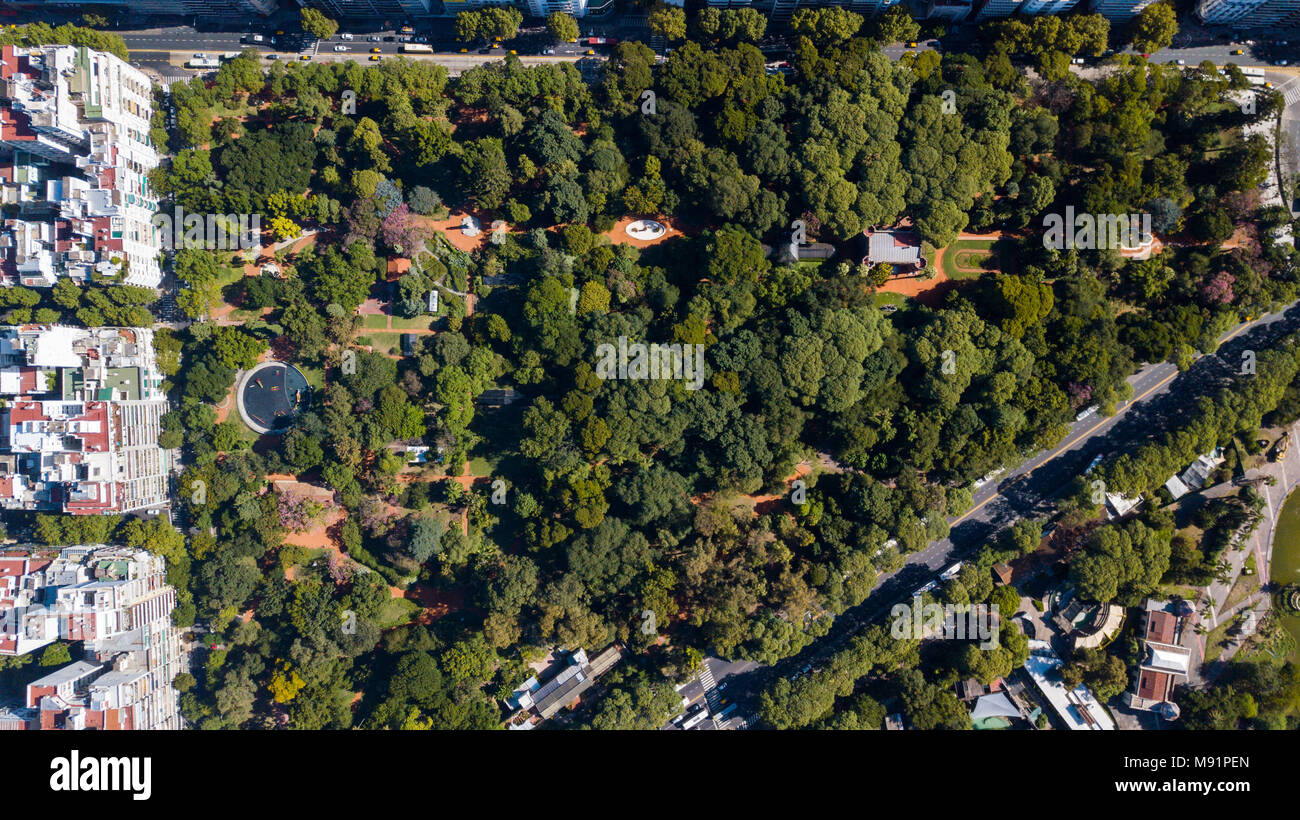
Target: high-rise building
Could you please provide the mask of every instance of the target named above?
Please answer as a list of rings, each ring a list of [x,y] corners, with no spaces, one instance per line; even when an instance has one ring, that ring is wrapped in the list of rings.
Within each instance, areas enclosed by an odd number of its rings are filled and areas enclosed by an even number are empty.
[[[1138,15],[1144,9],[1158,0],[1093,0],[1092,11],[1112,21],[1127,21]]]
[[[276,0],[95,0],[95,6],[124,10],[133,13],[166,16],[191,17],[196,16],[205,19],[228,19],[233,16],[254,14],[266,17],[275,12],[278,6]],[[78,7],[86,4],[71,0],[23,0],[23,6]]]
[[[1255,28],[1269,26],[1293,26],[1300,25],[1300,0],[1200,0],[1196,7],[1196,16],[1204,23],[1222,25],[1233,24]]]
[[[20,655],[40,649],[58,640],[83,641],[84,658],[28,684],[22,705],[0,709],[0,729],[182,729],[178,694],[171,684],[177,674],[188,671],[188,657],[172,618],[176,600],[175,589],[165,582],[165,559],[141,549],[99,545],[49,550],[20,548],[0,551],[0,655]]]
[[[158,445],[162,416],[169,409],[153,347],[152,328],[90,328],[33,325],[0,329],[0,510],[51,510],[77,515],[103,514],[165,508],[168,503],[168,453]]]
[[[332,19],[387,19],[394,24],[417,17],[428,17],[431,12],[430,0],[305,0],[301,5],[317,8]]]
[[[1080,0],[986,0],[976,14],[975,19],[979,21],[990,19],[1009,17],[1013,14],[1032,15],[1050,15],[1063,13],[1073,8],[1078,4]]]
[[[587,0],[527,0],[527,11],[530,16],[542,18],[556,12],[561,12],[577,18],[585,17],[587,10]]]
[[[112,55],[74,46],[20,47],[6,44],[0,48],[0,199],[11,213],[0,232],[0,279],[9,284],[50,287],[63,275],[80,282],[91,280],[155,287],[160,283],[159,241],[151,219],[159,207],[146,176],[160,161],[149,137],[153,86],[146,75]]]

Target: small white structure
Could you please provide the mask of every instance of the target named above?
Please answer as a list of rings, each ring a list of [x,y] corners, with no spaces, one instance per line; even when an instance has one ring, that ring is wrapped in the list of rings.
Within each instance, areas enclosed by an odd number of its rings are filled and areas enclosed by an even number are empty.
[[[667,234],[667,227],[657,221],[641,219],[631,223],[625,228],[625,232],[630,238],[646,241],[656,240]]]
[[[467,215],[461,221],[460,227],[463,234],[468,237],[477,237],[481,232],[481,224],[475,217]]]

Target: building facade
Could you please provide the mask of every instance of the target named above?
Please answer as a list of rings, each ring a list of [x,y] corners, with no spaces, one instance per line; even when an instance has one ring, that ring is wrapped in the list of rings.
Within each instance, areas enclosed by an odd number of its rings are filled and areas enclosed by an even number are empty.
[[[188,671],[188,657],[171,616],[176,604],[175,589],[165,582],[165,559],[141,549],[101,546],[68,547],[61,550],[20,549],[0,551],[0,655],[19,655],[36,651],[59,640],[83,642],[84,658],[28,684],[23,703],[0,710],[0,729],[182,729],[178,694],[171,684],[178,673]]]
[[[22,47],[7,45],[0,47],[0,200],[7,210],[0,237],[0,282],[35,287],[51,286],[64,275],[80,283],[91,280],[154,287],[160,283],[159,240],[151,220],[159,205],[146,176],[160,161],[149,137],[153,86],[146,75],[114,56],[75,46]]]
[[[87,328],[35,325],[0,327],[0,475],[0,509],[29,511],[48,510],[78,515],[118,513],[165,508],[168,503],[168,453],[158,445],[162,416],[169,409],[154,351],[152,328]]]
[[[1293,26],[1300,25],[1300,0],[1200,0],[1196,7],[1196,15],[1204,24],[1237,25],[1254,28],[1270,26]]]

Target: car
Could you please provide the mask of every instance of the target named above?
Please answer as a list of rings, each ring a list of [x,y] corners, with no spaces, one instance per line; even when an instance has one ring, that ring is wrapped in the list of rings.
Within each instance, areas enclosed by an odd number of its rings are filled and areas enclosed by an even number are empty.
[[[381,49],[377,47],[371,48],[371,54],[376,54],[381,53]]]
[[[299,60],[304,61],[310,61],[313,56],[306,54],[299,55]]]
[[[914,49],[918,47],[918,42],[913,41],[906,43],[905,47],[909,49]]]
[[[1085,63],[1084,58],[1076,57],[1071,59],[1071,63],[1074,65],[1082,65]]]
[[[208,56],[207,55],[203,53],[196,53],[192,55],[194,59],[204,59]]]
[[[1187,62],[1183,59],[1178,59],[1175,61],[1178,66],[1185,66]]]
[[[332,48],[336,52],[345,52],[349,50],[347,46],[341,45],[337,45]]]
[[[1239,56],[1245,53],[1242,49],[1235,49],[1231,51],[1231,55]]]
[[[461,48],[460,51],[460,53],[468,53],[469,50],[466,48]]]
[[[517,55],[517,51],[513,49],[512,49],[508,51],[510,55]]]
[[[1288,66],[1288,60],[1284,59],[1280,59],[1275,61],[1274,65],[1279,66]]]
[[[261,43],[264,41],[264,37],[261,35],[252,35],[249,40],[254,43]]]
[[[283,35],[285,32],[282,30],[278,30],[274,33],[276,33],[276,35]]]
[[[728,682],[724,681],[720,683],[716,687],[718,691],[726,690],[724,689],[728,686]]]
[[[354,35],[350,33],[344,33],[339,35],[341,40],[347,41],[351,41],[354,39]]]
[[[586,55],[590,56],[595,55],[595,54],[594,50],[589,49],[586,51]]]
[[[414,38],[415,42],[420,43],[428,43],[429,41],[427,37],[419,36]]]
[[[1144,53],[1140,55],[1140,56],[1145,59],[1150,57],[1151,56],[1147,53]]]
[[[1287,40],[1281,40],[1277,42],[1277,45],[1281,46],[1285,46],[1289,44]]]
[[[269,53],[265,55],[266,59],[271,60],[278,60],[280,55],[273,53]]]
[[[554,55],[556,51],[552,48],[545,48],[542,52],[543,55]]]
[[[1271,82],[1265,82],[1264,85],[1265,88],[1273,88],[1273,83]]]
[[[381,37],[377,35],[368,35],[367,40],[373,42],[379,42],[381,39]]]
[[[399,38],[400,42],[406,43],[411,42],[413,38],[409,35],[404,35]]]
[[[408,25],[401,28],[401,32],[405,34],[412,33],[414,32],[414,28]]]
[[[373,55],[373,54],[369,56],[369,60],[372,61],[380,61],[381,57],[378,55]]]

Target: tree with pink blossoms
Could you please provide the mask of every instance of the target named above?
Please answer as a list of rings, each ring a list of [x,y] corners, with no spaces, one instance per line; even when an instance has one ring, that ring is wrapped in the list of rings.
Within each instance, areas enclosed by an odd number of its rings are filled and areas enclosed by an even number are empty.
[[[1235,277],[1225,270],[1220,270],[1212,277],[1206,280],[1201,286],[1200,295],[1203,301],[1212,305],[1216,304],[1225,305],[1232,303],[1234,298],[1233,285],[1235,281]]]
[[[426,238],[426,234],[423,228],[413,220],[409,207],[404,203],[393,210],[382,222],[381,233],[384,243],[396,253],[411,255],[419,248]]]

